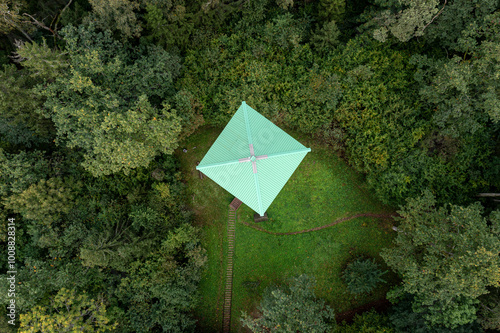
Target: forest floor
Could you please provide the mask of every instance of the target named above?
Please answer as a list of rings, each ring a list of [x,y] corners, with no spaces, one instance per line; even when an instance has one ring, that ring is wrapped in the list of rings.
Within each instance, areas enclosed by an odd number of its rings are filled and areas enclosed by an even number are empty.
[[[371,256],[380,264],[383,270],[388,269],[378,254],[381,248],[389,246],[395,235],[391,230],[393,210],[377,201],[367,188],[362,176],[355,172],[329,149],[312,138],[294,131],[286,131],[312,151],[305,158],[267,211],[270,220],[257,224],[253,222],[253,211],[243,204],[237,212],[232,307],[232,332],[245,332],[239,321],[242,311],[256,315],[260,296],[266,287],[285,282],[288,278],[305,273],[314,275],[317,280],[315,291],[317,296],[323,299],[339,314],[384,298],[389,286],[398,282],[395,274],[389,273],[384,277],[389,283],[381,285],[371,294],[357,297],[348,293],[340,275],[343,267],[356,256]],[[207,177],[200,179],[196,170],[196,162],[201,160],[222,130],[205,126],[183,142],[176,153],[180,160],[183,178],[187,185],[188,202],[195,215],[196,224],[200,227],[202,244],[207,249],[208,263],[200,285],[201,300],[195,312],[200,331],[207,332],[219,332],[222,327],[222,311],[223,307],[227,246],[227,210],[233,196]]]

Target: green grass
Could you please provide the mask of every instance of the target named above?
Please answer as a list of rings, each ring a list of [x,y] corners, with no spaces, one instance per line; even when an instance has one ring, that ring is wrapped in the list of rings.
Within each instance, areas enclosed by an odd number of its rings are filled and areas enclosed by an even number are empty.
[[[272,235],[250,228],[240,222],[253,223],[253,211],[243,204],[238,211],[234,264],[232,319],[232,332],[243,332],[239,320],[241,311],[254,313],[264,289],[270,285],[282,283],[292,276],[304,273],[312,274],[317,278],[316,295],[324,299],[339,313],[383,297],[389,286],[384,284],[371,294],[356,298],[345,291],[346,287],[340,278],[341,268],[355,255],[362,254],[372,256],[387,269],[378,255],[380,249],[390,244],[393,237],[388,221],[371,218],[356,218],[322,230],[296,235]],[[362,213],[392,213],[390,209],[378,203],[367,189],[362,177],[349,168],[344,162],[326,148],[306,136],[290,131],[288,132],[311,150],[267,211],[270,220],[257,226],[273,232],[291,232],[309,229],[330,223],[340,218]],[[201,227],[203,244],[207,251],[209,260],[200,288],[202,299],[196,313],[200,330],[207,332],[217,332],[221,329],[225,268],[227,208],[233,196],[209,179],[200,180],[195,169],[196,161],[200,161],[220,133],[221,129],[203,128],[189,138],[178,151],[185,180],[187,181],[189,201],[196,214],[196,223]],[[395,275],[389,274],[384,277],[391,283],[395,282]],[[188,149],[187,153],[182,153],[182,148]]]
[[[217,137],[221,129],[204,128],[188,138],[176,152],[181,162],[181,168],[184,180],[188,184],[187,199],[191,209],[195,212],[195,222],[201,229],[201,239],[203,246],[207,249],[208,263],[200,284],[201,300],[197,308],[195,315],[198,320],[198,324],[202,332],[219,332],[222,325],[222,316],[225,276],[227,245],[227,224],[228,204],[233,198],[230,194],[208,178],[200,180],[196,168],[196,162],[201,160]],[[187,153],[182,152],[184,148],[188,149]]]

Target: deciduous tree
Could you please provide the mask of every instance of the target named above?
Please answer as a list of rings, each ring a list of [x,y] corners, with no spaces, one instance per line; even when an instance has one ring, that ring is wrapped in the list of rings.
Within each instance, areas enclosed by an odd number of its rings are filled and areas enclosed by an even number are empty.
[[[121,37],[125,39],[133,37],[139,37],[142,29],[135,12],[133,11],[139,9],[139,2],[135,0],[114,0],[110,1],[96,0],[88,0],[92,7],[92,14],[87,18],[87,22],[95,21],[98,28],[105,30],[117,31],[121,36]]]
[[[37,306],[28,313],[20,315],[20,327],[19,332],[27,333],[32,332],[73,332],[77,331],[88,332],[107,332],[115,330],[117,323],[110,323],[106,315],[106,307],[102,300],[98,300],[90,299],[85,293],[77,294],[75,290],[70,290],[62,288],[54,298],[50,307]]]
[[[194,309],[197,299],[197,284],[201,277],[201,269],[206,261],[205,251],[201,247],[194,228],[186,223],[169,232],[159,249],[143,259],[133,262],[128,268],[128,276],[122,279],[117,292],[120,299],[127,307],[126,319],[121,327],[123,332],[146,332],[158,327],[165,331],[177,333],[191,331],[194,327],[195,322],[189,314]]]
[[[158,47],[150,47],[147,54],[131,54],[117,42],[112,40],[110,35],[95,32],[92,27],[88,28],[81,26],[78,29],[71,27],[61,32],[65,37],[72,70],[46,87],[40,87],[40,93],[47,98],[42,114],[52,119],[57,129],[57,143],[64,144],[70,148],[82,148],[84,153],[83,166],[95,176],[121,172],[127,173],[130,169],[148,165],[159,153],[170,154],[177,145],[177,138],[181,130],[181,120],[165,101],[166,96],[173,93],[173,78],[178,75],[179,67],[178,58],[170,55]]]
[[[40,224],[49,225],[56,221],[65,213],[70,211],[72,203],[73,195],[69,189],[65,187],[62,179],[58,178],[51,178],[48,180],[41,179],[38,183],[32,185],[21,193],[12,195],[5,199],[4,203],[6,207],[22,215],[25,219],[35,221]]]
[[[451,205],[436,207],[436,200],[430,191],[425,191],[420,198],[410,199],[400,212],[401,218],[396,219],[400,222],[394,248],[383,249],[381,255],[390,267],[400,274],[403,280],[402,286],[391,293],[392,298],[402,291],[415,295],[414,309],[418,312],[425,312],[425,318],[429,324],[452,328],[472,322],[475,318],[477,297],[487,293],[487,287],[500,285],[500,242],[498,225],[500,221],[497,215],[490,215],[490,226],[487,219],[482,216],[482,207],[478,202],[467,207]]]
[[[409,294],[406,294],[398,300],[398,302],[391,307],[388,313],[390,321],[393,327],[395,333],[405,333],[409,332],[416,333],[482,333],[483,331],[477,320],[464,325],[456,326],[452,329],[441,325],[439,326],[429,326],[424,316],[427,312],[428,313],[434,310],[427,309],[426,312],[414,312],[412,305],[414,301],[414,297]]]
[[[313,290],[315,283],[315,278],[306,275],[302,275],[291,280],[289,285],[282,288],[268,288],[264,294],[259,309],[261,316],[257,318],[253,318],[244,312],[241,319],[242,324],[248,327],[253,332],[312,332],[310,333],[329,332],[334,326],[334,314],[332,309],[322,300],[316,298]]]

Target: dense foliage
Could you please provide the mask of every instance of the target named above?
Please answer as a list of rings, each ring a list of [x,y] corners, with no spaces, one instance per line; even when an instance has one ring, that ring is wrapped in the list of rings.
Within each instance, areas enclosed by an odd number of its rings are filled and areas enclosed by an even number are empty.
[[[249,328],[252,332],[287,332],[287,333],[307,331],[313,333],[327,332],[334,327],[334,314],[332,309],[321,300],[316,298],[313,290],[315,283],[315,279],[307,275],[302,275],[292,279],[289,284],[283,288],[275,287],[265,291],[258,310],[263,314],[258,318],[254,319],[244,312],[241,319],[243,324]]]
[[[478,203],[465,207],[453,205],[436,208],[434,196],[426,190],[420,198],[408,200],[408,204],[399,212],[401,224],[398,228],[398,235],[395,241],[396,247],[382,250],[381,255],[392,268],[403,276],[403,284],[400,290],[395,290],[391,297],[395,297],[402,291],[414,295],[413,310],[422,314],[430,326],[439,325],[453,329],[460,325],[468,324],[476,319],[478,297],[488,293],[487,286],[500,286],[500,223],[498,212],[490,215],[489,221],[482,216],[482,208]]]
[[[412,305],[414,300],[410,294],[404,294],[395,306],[390,310],[389,317],[390,322],[394,328],[394,332],[399,333],[404,333],[409,331],[417,333],[477,333],[482,332],[481,325],[476,321],[462,325],[456,326],[452,329],[441,325],[434,325],[430,327],[427,320],[424,318],[424,314],[429,314],[429,312],[415,312]]]
[[[174,150],[203,124],[220,127],[226,124],[243,100],[282,128],[294,128],[321,141],[366,177],[371,192],[385,203],[400,208],[396,239],[380,255],[403,282],[387,295],[395,304],[389,317],[368,312],[342,331],[476,332],[500,328],[500,214],[498,208],[500,181],[500,0],[330,0],[308,1],[278,0],[165,0],[52,0],[46,1],[0,0],[0,244],[7,245],[7,218],[15,218],[18,281],[16,305],[21,317],[15,328],[23,331],[64,331],[171,332],[196,330],[192,312],[199,300],[197,286],[207,261],[186,195]],[[287,331],[305,324],[319,332],[327,329],[333,312],[313,295],[313,280],[303,275],[284,288],[269,289],[262,297],[260,318],[244,316],[243,323],[255,331],[268,329]],[[346,274],[353,292],[369,290],[379,274],[362,283],[361,275]],[[13,331],[5,316],[8,295],[0,293],[0,331]],[[6,256],[0,258],[2,273],[8,269]],[[354,271],[375,272],[373,266]]]

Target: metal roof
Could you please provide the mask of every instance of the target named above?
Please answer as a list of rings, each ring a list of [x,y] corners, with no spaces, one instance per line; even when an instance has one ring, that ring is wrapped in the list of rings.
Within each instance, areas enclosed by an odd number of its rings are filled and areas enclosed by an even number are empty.
[[[202,160],[196,169],[201,171],[229,192],[262,216],[306,155],[311,149],[304,146],[249,106],[243,101],[241,105]]]

